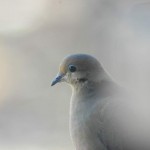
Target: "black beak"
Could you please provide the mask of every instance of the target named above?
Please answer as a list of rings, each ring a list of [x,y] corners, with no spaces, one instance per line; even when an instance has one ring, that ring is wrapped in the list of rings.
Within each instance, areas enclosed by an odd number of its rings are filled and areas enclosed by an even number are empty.
[[[64,75],[57,75],[57,77],[52,81],[51,86],[52,86],[58,83],[59,82],[60,82]]]

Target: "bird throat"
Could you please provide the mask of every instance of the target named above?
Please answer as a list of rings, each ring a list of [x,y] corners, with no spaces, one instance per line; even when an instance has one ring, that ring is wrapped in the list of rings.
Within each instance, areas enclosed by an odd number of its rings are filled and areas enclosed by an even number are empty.
[[[95,89],[99,89],[97,87],[97,83],[94,84],[94,83],[86,78],[80,78],[76,83],[75,85],[74,83],[73,90],[73,95],[76,96],[84,98],[85,97],[90,95],[90,98],[93,94],[93,96],[97,94],[97,90]]]

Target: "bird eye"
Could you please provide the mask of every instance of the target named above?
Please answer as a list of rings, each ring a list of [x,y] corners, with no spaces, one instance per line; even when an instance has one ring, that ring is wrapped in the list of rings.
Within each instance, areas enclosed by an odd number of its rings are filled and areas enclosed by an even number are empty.
[[[76,71],[76,67],[73,65],[69,65],[69,68],[70,72],[75,72]]]

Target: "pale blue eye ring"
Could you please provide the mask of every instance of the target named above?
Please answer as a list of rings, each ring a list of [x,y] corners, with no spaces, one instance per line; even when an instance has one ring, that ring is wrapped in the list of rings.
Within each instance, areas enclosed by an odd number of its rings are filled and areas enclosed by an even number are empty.
[[[70,72],[75,72],[77,70],[75,66],[73,65],[69,65],[69,67],[68,68]]]

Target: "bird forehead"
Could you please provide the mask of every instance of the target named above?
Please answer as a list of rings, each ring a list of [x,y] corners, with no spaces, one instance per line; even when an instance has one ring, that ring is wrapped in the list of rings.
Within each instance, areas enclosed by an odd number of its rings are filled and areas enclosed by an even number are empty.
[[[90,62],[89,62],[85,59],[73,58],[69,58],[65,60],[64,60],[60,66],[60,68],[62,71],[66,71],[69,65],[73,65],[78,67],[79,68],[87,68],[89,66]]]
[[[63,61],[60,65],[60,72],[62,73],[66,73],[68,69],[68,66],[71,65],[76,65],[76,61],[73,59],[67,59],[63,60]]]
[[[87,55],[71,55],[71,56],[64,58],[64,59],[61,64],[60,67],[60,72],[65,73],[67,72],[68,68],[69,65],[73,65],[77,66],[79,70],[87,70],[91,69],[90,70],[93,68],[94,69],[97,64],[98,64],[95,58],[92,57]]]

